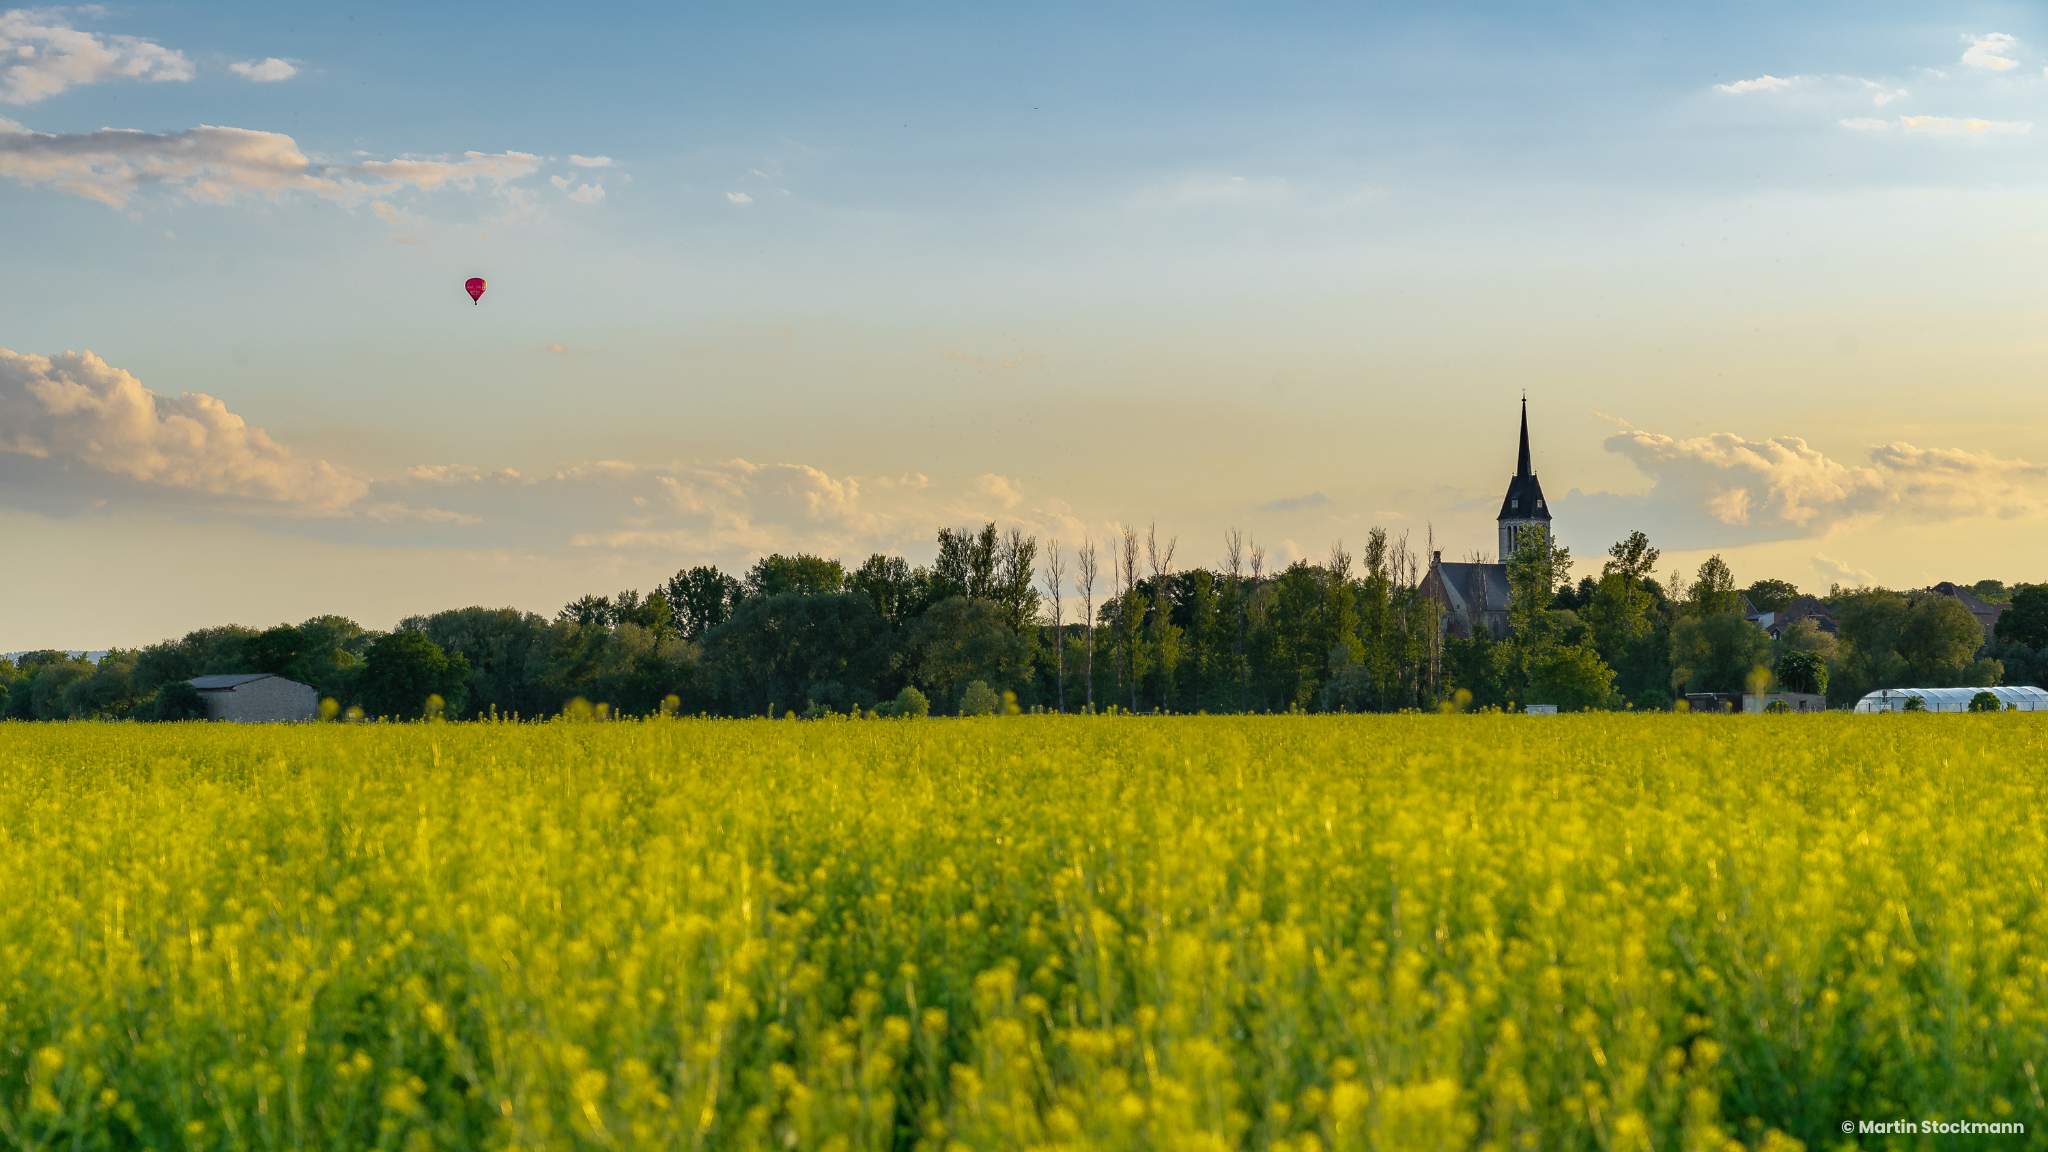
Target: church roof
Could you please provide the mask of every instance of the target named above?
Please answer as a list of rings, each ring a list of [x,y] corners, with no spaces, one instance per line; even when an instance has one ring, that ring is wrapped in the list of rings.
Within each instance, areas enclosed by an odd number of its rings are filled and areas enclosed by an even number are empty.
[[[1532,465],[1527,418],[1526,397],[1523,397],[1517,471],[1511,479],[1497,520],[1534,520],[1549,522],[1552,518]]]
[[[1488,612],[1505,612],[1509,605],[1510,589],[1505,565],[1497,563],[1441,562],[1436,565],[1441,582],[1463,602],[1462,607],[1469,609],[1479,604]]]

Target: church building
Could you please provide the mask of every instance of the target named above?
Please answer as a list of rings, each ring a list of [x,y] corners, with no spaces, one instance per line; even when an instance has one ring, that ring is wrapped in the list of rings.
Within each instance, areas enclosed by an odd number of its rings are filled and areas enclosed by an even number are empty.
[[[1519,451],[1516,470],[1509,482],[1497,520],[1498,558],[1503,562],[1445,562],[1439,550],[1431,554],[1429,571],[1421,586],[1421,592],[1436,599],[1442,607],[1445,630],[1452,635],[1471,636],[1477,628],[1496,638],[1507,635],[1509,591],[1505,558],[1514,552],[1525,532],[1538,527],[1549,530],[1552,518],[1532,463],[1525,396],[1522,402]]]

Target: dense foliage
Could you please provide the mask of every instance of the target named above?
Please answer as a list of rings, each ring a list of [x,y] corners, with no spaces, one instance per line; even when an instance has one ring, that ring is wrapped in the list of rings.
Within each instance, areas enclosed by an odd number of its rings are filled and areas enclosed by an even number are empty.
[[[1731,1148],[1838,1148],[1844,1118],[2040,1119],[2040,1037],[2048,1035],[2047,726],[2032,716],[1836,716],[1727,721],[1685,716],[1069,719],[794,724],[690,720],[550,725],[0,727],[0,1119],[8,1145],[27,1148]]]
[[[1660,553],[1640,531],[1611,547],[1597,573],[1572,582],[1574,558],[1540,531],[1525,532],[1508,568],[1507,634],[1448,635],[1420,554],[1376,528],[1356,555],[1336,546],[1320,564],[1301,560],[1271,571],[1261,550],[1231,533],[1217,568],[1175,567],[1177,542],[1126,529],[1099,555],[1092,544],[1078,553],[988,524],[976,531],[941,531],[930,567],[879,554],[852,568],[818,556],[769,555],[737,578],[705,565],[683,570],[650,591],[578,597],[550,619],[513,609],[462,608],[404,620],[392,634],[376,635],[337,615],[264,630],[223,626],[92,662],[49,651],[0,665],[0,717],[178,719],[197,706],[178,685],[197,674],[271,671],[314,686],[342,714],[416,718],[434,704],[452,718],[556,715],[577,699],[635,716],[677,706],[686,713],[743,716],[884,711],[909,687],[941,712],[955,712],[974,682],[1028,710],[1178,712],[1387,711],[1548,703],[1566,709],[1665,709],[1686,693],[1738,693],[1766,685],[1824,692],[1839,706],[1879,687],[2039,683],[2048,677],[2048,588],[1977,585],[1978,594],[2012,602],[1993,643],[1961,601],[1938,593],[1832,589],[1823,602],[1841,626],[1837,635],[1800,623],[1773,641],[1748,615],[1762,602],[1783,608],[1800,597],[1788,582],[1762,579],[1741,590],[1721,557],[1710,557],[1691,579],[1655,576]]]

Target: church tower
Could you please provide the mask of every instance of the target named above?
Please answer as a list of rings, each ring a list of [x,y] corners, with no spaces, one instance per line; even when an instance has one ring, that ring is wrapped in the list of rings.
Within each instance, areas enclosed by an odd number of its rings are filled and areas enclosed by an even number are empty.
[[[1522,400],[1520,439],[1517,470],[1510,482],[1498,517],[1499,561],[1504,564],[1514,552],[1523,531],[1533,527],[1549,528],[1551,516],[1532,465],[1527,416],[1526,392]]]

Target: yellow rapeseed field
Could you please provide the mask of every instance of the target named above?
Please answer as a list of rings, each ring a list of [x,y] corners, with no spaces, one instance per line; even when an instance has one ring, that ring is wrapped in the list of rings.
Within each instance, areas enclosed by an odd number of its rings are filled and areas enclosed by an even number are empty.
[[[2029,716],[1616,717],[1028,718],[900,722],[669,721],[511,726],[0,725],[0,1148],[216,1149],[639,1148],[1678,1149],[1850,1147],[1842,1121],[1901,1117],[2024,1122],[2031,1134],[1986,1142],[2025,1147],[2048,1128],[2048,724]]]

